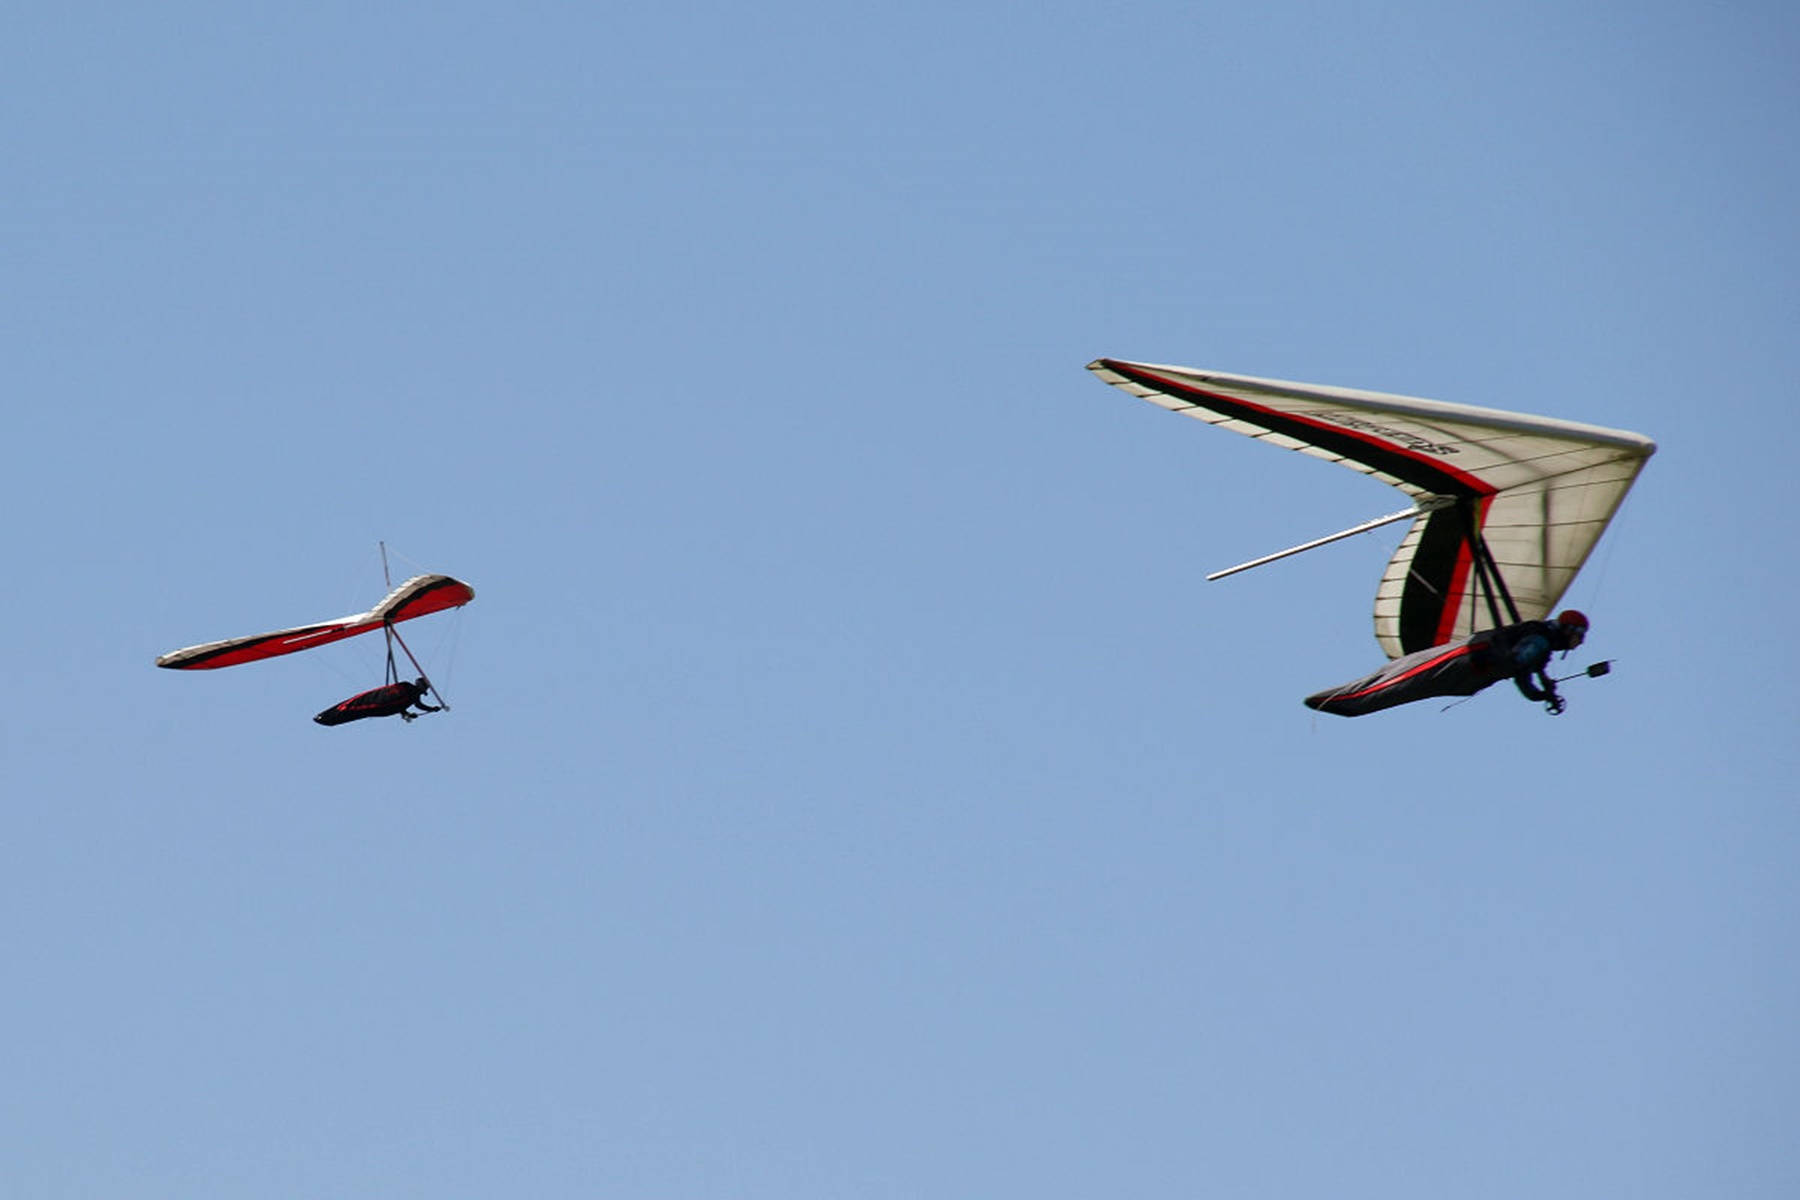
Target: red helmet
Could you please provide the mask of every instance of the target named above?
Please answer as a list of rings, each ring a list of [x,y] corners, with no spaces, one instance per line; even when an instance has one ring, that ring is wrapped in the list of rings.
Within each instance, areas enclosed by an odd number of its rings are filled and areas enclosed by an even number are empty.
[[[1588,618],[1578,610],[1569,609],[1559,614],[1556,620],[1558,624],[1566,628],[1578,629],[1584,632],[1589,628]]]

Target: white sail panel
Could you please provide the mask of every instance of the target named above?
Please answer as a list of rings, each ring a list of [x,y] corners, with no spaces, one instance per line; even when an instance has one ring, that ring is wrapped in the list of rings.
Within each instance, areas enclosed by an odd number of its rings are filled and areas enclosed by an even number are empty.
[[[1088,365],[1103,380],[1165,408],[1372,475],[1422,502],[1455,501],[1415,518],[1377,587],[1375,636],[1392,658],[1499,624],[1479,587],[1469,526],[1490,551],[1522,619],[1540,618],[1554,610],[1656,445],[1641,434],[1539,416],[1382,393],[1103,358]]]

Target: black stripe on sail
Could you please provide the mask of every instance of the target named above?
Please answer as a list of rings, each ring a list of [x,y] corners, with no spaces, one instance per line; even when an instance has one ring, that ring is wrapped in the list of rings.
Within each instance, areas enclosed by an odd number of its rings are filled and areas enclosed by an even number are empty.
[[[1363,434],[1212,391],[1208,391],[1110,359],[1100,359],[1101,365],[1131,382],[1221,416],[1250,423],[1342,457],[1436,495],[1476,498],[1494,490],[1470,481],[1469,477],[1430,457],[1391,446]]]
[[[1444,508],[1429,515],[1416,544],[1402,591],[1399,618],[1399,637],[1402,655],[1437,646],[1446,608],[1462,599],[1455,591],[1458,564],[1466,547],[1464,518],[1456,508]]]
[[[465,587],[460,581],[448,576],[438,576],[396,598],[392,604],[385,604],[376,610],[375,616],[385,619],[391,619],[391,614],[412,604],[435,591],[450,587]]]

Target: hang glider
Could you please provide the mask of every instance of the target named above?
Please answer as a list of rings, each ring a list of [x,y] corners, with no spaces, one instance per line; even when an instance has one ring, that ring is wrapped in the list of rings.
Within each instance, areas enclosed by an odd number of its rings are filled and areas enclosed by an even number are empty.
[[[1100,379],[1169,410],[1288,449],[1346,466],[1396,487],[1413,501],[1408,508],[1208,576],[1214,579],[1410,517],[1411,525],[1378,586],[1374,610],[1375,638],[1392,659],[1507,624],[1544,618],[1554,610],[1656,446],[1641,434],[1538,416],[1378,393],[1103,358],[1088,365]]]
[[[325,622],[208,643],[173,651],[156,658],[157,667],[192,670],[221,668],[294,653],[380,629],[394,635],[394,624],[470,603],[475,594],[472,587],[447,575],[429,574],[412,577],[393,589],[380,603],[368,611]]]

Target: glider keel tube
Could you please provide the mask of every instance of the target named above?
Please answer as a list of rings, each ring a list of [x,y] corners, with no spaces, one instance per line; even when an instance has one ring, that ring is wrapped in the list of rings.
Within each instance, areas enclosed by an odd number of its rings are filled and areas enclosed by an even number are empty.
[[[159,656],[156,666],[172,669],[215,669],[293,653],[376,630],[390,624],[465,605],[474,598],[474,589],[461,581],[445,575],[419,575],[404,581],[371,610],[326,622],[192,646]]]

